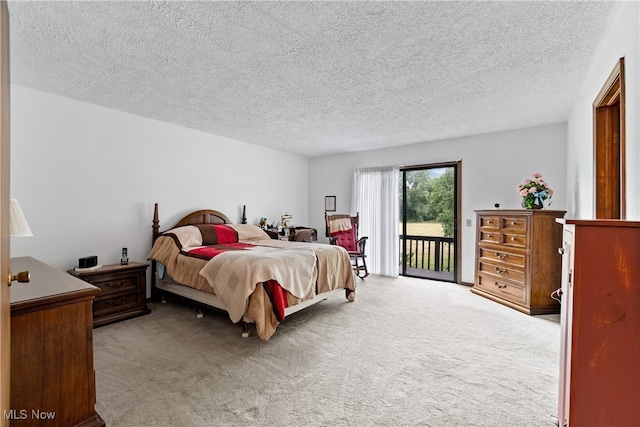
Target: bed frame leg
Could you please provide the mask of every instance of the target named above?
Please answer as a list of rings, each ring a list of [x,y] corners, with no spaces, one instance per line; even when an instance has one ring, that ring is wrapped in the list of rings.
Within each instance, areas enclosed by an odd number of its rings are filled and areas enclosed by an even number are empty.
[[[355,299],[355,291],[353,291],[347,288],[345,288],[345,295],[347,299],[349,302],[353,302]]]
[[[198,311],[196,315],[197,318],[199,319],[204,317],[204,312],[203,314],[202,308],[198,307]]]
[[[241,333],[242,338],[246,338],[250,336],[250,334],[249,327],[247,322],[242,321],[242,335]]]
[[[167,304],[167,302],[163,294],[161,297],[161,303],[163,304]]]

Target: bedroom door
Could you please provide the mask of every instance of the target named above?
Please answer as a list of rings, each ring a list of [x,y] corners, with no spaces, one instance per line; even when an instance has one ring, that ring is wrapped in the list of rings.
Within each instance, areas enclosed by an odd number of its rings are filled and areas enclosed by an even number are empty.
[[[3,415],[8,413],[10,405],[9,393],[10,389],[10,293],[8,279],[10,268],[9,245],[9,197],[10,193],[9,172],[10,137],[9,130],[9,34],[8,28],[9,20],[7,3],[3,0],[0,4],[0,271],[1,275],[0,282],[0,414],[0,426],[9,426],[9,420]]]
[[[461,161],[407,167],[401,168],[400,215],[400,275],[454,282],[459,282],[458,269],[459,240],[458,236],[459,220],[459,174]]]

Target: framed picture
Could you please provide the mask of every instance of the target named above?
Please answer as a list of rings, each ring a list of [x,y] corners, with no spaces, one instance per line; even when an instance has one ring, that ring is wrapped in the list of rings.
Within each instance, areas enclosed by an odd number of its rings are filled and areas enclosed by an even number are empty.
[[[336,196],[325,196],[325,211],[336,211]]]

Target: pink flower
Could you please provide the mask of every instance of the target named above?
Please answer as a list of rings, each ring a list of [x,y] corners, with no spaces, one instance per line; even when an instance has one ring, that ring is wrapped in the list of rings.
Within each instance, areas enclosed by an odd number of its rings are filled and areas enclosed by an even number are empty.
[[[529,193],[532,194],[533,194],[537,193],[537,189],[534,187],[533,187],[529,189]]]
[[[527,179],[524,180],[525,185],[526,184],[530,184],[532,182],[531,180],[527,178]]]
[[[541,175],[543,174],[538,173],[534,173],[533,176],[533,177],[537,179],[543,176]]]
[[[523,189],[520,191],[520,195],[524,197],[525,196],[529,193],[528,192],[526,189]]]

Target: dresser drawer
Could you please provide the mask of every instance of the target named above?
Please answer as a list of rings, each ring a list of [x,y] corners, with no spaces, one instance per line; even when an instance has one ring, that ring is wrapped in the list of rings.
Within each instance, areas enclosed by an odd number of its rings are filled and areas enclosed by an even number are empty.
[[[514,233],[519,233],[523,234],[526,233],[528,221],[527,217],[517,217],[505,216],[501,218],[501,227],[504,231],[508,231]]]
[[[500,232],[496,229],[495,231],[491,230],[489,230],[481,229],[479,233],[480,233],[479,238],[480,242],[491,243],[501,243],[501,237]]]
[[[503,230],[501,237],[501,243],[506,246],[512,247],[523,248],[527,248],[527,243],[526,234],[521,234],[517,232],[512,232],[508,230]]]
[[[478,227],[487,229],[490,228],[498,229],[500,225],[500,216],[480,216],[478,220]]]
[[[93,284],[101,289],[101,291],[98,298],[102,298],[113,293],[119,293],[127,290],[132,291],[138,289],[138,276],[125,275],[125,276],[107,278],[109,280],[93,280],[92,283]]]
[[[136,291],[128,293],[114,294],[108,297],[101,296],[100,298],[96,298],[93,305],[94,316],[98,317],[113,313],[134,309],[139,307],[142,303],[140,292]]]
[[[486,276],[490,276],[498,280],[504,280],[506,279],[524,285],[525,279],[525,273],[524,268],[503,263],[498,262],[492,263],[479,261],[478,271]]]
[[[520,266],[524,268],[526,266],[524,254],[515,253],[505,249],[509,248],[499,249],[493,249],[480,247],[479,251],[481,251],[479,255],[481,259],[492,261],[498,261],[509,264],[514,265]]]
[[[525,286],[516,284],[508,281],[499,279],[481,272],[478,274],[476,287],[486,292],[494,295],[517,304],[527,304],[527,292]]]

